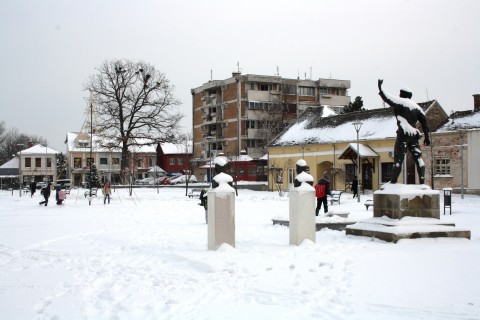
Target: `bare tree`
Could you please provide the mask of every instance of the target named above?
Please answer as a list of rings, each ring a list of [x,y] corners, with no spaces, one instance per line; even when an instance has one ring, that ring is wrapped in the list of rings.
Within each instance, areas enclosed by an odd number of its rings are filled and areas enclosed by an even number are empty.
[[[14,127],[8,130],[3,127],[3,134],[2,131],[2,126],[0,123],[0,165],[12,159],[13,156],[21,150],[28,148],[29,145],[42,144],[46,146],[47,142],[44,138],[34,135],[28,135],[19,133],[18,129]]]
[[[264,148],[268,145],[268,143],[274,139],[279,133],[283,131],[288,124],[289,119],[288,114],[289,107],[288,103],[283,102],[277,103],[267,104],[260,116],[258,122],[257,138],[261,140],[259,147]]]
[[[180,102],[173,95],[174,87],[163,73],[155,69],[155,67],[145,62],[135,62],[127,60],[106,61],[97,69],[98,73],[90,76],[88,81],[84,85],[85,90],[89,90],[93,97],[96,105],[97,121],[101,131],[96,133],[102,140],[101,146],[108,148],[119,147],[122,151],[121,168],[124,173],[127,163],[129,146],[157,145],[157,143],[170,142],[175,140],[179,123],[183,116],[176,108]]]

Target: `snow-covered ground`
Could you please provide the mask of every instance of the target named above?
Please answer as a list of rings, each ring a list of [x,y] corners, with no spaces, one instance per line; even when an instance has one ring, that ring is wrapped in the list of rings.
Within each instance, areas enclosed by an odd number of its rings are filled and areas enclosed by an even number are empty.
[[[0,319],[13,319],[276,319],[480,319],[480,196],[466,195],[463,201],[458,194],[453,196],[452,215],[443,215],[443,202],[441,219],[451,221],[472,231],[472,239],[430,239],[402,240],[395,244],[362,237],[346,236],[344,231],[323,230],[316,233],[316,244],[306,241],[300,246],[289,245],[289,228],[272,224],[271,218],[288,215],[288,197],[280,197],[277,193],[240,190],[236,202],[236,249],[224,245],[217,251],[207,251],[207,228],[205,224],[203,208],[198,205],[198,199],[186,198],[184,189],[172,188],[152,189],[134,189],[133,197],[129,197],[125,189],[116,189],[110,205],[103,206],[103,199],[94,199],[90,207],[81,190],[73,191],[63,206],[54,205],[53,194],[48,207],[38,205],[41,195],[19,197],[17,192],[0,191]],[[330,205],[330,211],[349,211],[352,218],[361,220],[372,216],[372,207],[367,212],[363,203],[373,195],[364,195],[360,204],[348,194],[343,194],[341,204]]]

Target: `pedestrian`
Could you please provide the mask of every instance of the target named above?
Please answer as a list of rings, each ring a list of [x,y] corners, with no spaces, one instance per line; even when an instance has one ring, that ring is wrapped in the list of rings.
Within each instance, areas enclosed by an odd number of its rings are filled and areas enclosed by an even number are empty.
[[[200,193],[200,203],[199,205],[203,206],[205,211],[205,219],[207,225],[208,223],[208,198],[207,191],[204,189],[202,189]]]
[[[108,178],[105,182],[105,183],[102,190],[104,197],[104,206],[106,203],[108,198],[108,204],[110,204],[111,186],[109,181]]]
[[[56,204],[61,206],[65,198],[65,193],[62,189],[62,186],[59,184],[58,183],[55,187],[56,193]]]
[[[315,213],[317,217],[318,215],[322,205],[323,203],[324,209],[324,213],[326,214],[328,213],[328,209],[327,196],[331,195],[330,186],[330,180],[328,175],[325,175],[324,177],[320,179],[315,187],[316,196],[317,200],[316,212]]]
[[[47,183],[47,186],[43,188],[43,195],[45,200],[38,203],[41,204],[39,205],[44,204],[46,207],[48,204],[48,202],[51,192],[52,183],[49,180]]]
[[[29,188],[30,186],[31,197],[33,197],[33,196],[36,191],[36,183],[33,179],[30,183]]]
[[[359,177],[355,176],[352,183],[353,198],[358,197],[358,187],[359,183],[358,178]]]

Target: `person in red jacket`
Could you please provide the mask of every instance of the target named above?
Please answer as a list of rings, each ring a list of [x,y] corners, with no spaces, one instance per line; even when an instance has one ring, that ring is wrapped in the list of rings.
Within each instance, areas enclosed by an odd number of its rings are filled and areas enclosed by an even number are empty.
[[[327,196],[331,195],[330,186],[330,180],[328,175],[325,175],[324,178],[320,179],[315,187],[315,191],[317,200],[316,212],[316,216],[318,216],[320,210],[323,203],[324,209],[324,213],[326,214],[328,213],[328,209]]]

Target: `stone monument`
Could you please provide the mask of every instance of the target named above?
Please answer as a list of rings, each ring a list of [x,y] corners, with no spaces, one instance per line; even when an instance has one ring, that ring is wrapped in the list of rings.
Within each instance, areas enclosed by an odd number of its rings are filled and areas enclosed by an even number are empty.
[[[419,122],[423,130],[425,147],[430,144],[429,131],[424,111],[415,103],[411,100],[412,94],[410,90],[405,88],[401,89],[399,97],[395,97],[382,89],[383,80],[378,79],[379,94],[382,98],[394,111],[397,121],[397,135],[394,152],[394,161],[391,180],[379,190],[374,192],[373,199],[374,217],[368,220],[347,227],[346,234],[374,237],[387,241],[395,242],[404,238],[439,237],[461,237],[470,238],[470,230],[455,228],[453,223],[444,223],[440,221],[440,192],[425,185],[425,167],[419,142],[422,133],[415,127]],[[397,182],[407,150],[410,151],[415,162],[420,184],[398,184]]]
[[[212,182],[212,187],[208,192],[208,250],[217,250],[219,246],[225,243],[235,248],[235,189],[229,185],[233,182],[233,178],[229,175],[225,173],[227,162],[221,156],[214,159],[215,167],[215,175]]]
[[[301,244],[306,239],[316,242],[315,202],[315,190],[313,186],[314,179],[307,171],[307,165],[304,159],[297,160],[296,167],[297,175],[294,182],[294,186],[290,189],[289,196],[289,243],[297,245]]]

